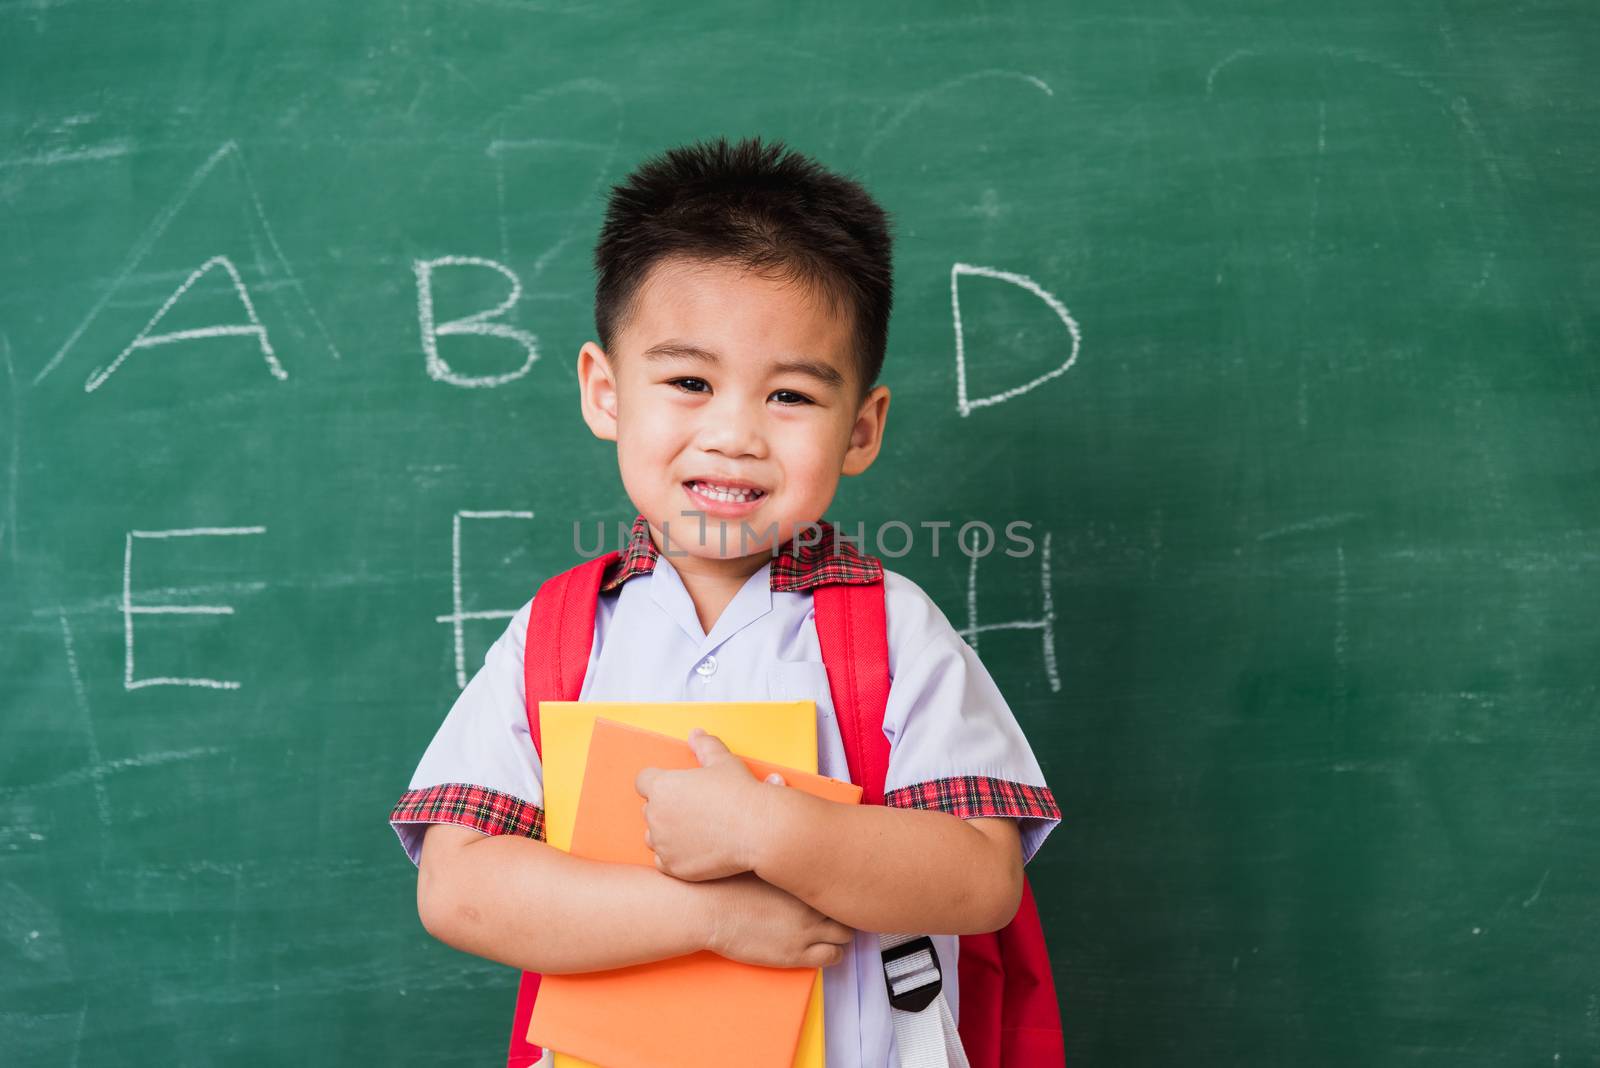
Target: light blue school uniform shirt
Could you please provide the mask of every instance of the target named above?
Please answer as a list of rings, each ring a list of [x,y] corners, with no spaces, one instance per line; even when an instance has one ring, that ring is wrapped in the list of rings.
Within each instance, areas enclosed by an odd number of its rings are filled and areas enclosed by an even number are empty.
[[[816,546],[780,557],[750,576],[707,634],[670,556],[657,553],[642,518],[635,525],[621,568],[614,564],[597,604],[595,634],[581,701],[812,700],[817,710],[819,773],[851,780],[821,653],[809,588],[795,589],[833,563],[830,574],[859,573],[858,563],[878,567],[828,530]],[[891,688],[883,727],[891,747],[884,795],[890,806],[938,808],[962,817],[1003,816],[1017,819],[1025,864],[1060,820],[1059,810],[1024,733],[978,657],[920,586],[883,568]],[[438,729],[390,818],[407,852],[416,863],[426,825],[440,821],[469,826],[488,834],[513,833],[544,839],[541,770],[525,716],[523,663],[531,600],[518,610]],[[841,963],[824,969],[824,1024],[828,1068],[877,1068],[898,1063],[877,932],[858,931]],[[958,935],[934,935],[945,997],[959,1022]]]

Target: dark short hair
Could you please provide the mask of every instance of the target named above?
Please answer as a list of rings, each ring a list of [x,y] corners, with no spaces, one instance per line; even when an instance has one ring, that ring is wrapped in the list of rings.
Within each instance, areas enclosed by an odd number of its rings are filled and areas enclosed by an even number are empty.
[[[791,277],[810,285],[836,307],[842,302],[852,313],[857,365],[862,393],[877,381],[885,356],[892,299],[892,246],[889,217],[861,184],[829,171],[780,142],[748,138],[732,144],[720,138],[674,148],[646,160],[612,189],[594,257],[597,278],[595,318],[600,345],[606,350],[627,320],[642,283],[655,265],[670,258],[732,263],[770,276]]]

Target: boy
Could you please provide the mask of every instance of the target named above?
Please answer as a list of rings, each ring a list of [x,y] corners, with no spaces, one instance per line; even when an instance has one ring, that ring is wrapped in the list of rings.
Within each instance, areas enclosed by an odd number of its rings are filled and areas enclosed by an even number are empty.
[[[456,948],[540,974],[608,969],[706,950],[765,966],[823,967],[827,1063],[833,1068],[898,1064],[876,931],[932,934],[952,1014],[958,1012],[956,936],[1003,928],[1018,910],[1023,866],[1060,818],[1026,738],[976,655],[921,589],[833,536],[794,537],[823,516],[842,476],[865,472],[882,446],[890,393],[876,382],[884,358],[892,291],[889,221],[863,188],[774,143],[717,141],[670,151],[646,163],[613,191],[597,251],[596,342],[583,344],[577,361],[582,413],[593,434],[616,443],[621,479],[639,514],[623,559],[604,577],[582,700],[815,700],[821,773],[850,778],[813,619],[810,590],[823,581],[884,581],[892,685],[883,728],[891,743],[885,806],[839,806],[755,777],[710,734],[691,740],[702,767],[680,771],[646,770],[637,778],[658,870],[585,861],[544,845],[540,769],[524,717],[522,662],[530,605],[517,613],[439,729],[390,819],[419,869],[418,909],[427,931]]]

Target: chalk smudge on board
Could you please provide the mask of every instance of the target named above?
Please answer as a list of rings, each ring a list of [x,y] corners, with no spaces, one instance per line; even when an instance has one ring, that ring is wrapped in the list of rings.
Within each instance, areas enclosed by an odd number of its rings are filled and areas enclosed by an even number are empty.
[[[184,750],[163,751],[103,762],[71,771],[42,782],[16,787],[0,788],[0,797],[10,797],[38,791],[96,781],[114,772],[135,768],[151,767],[200,759],[226,752],[222,747],[198,747]]]
[[[58,615],[75,704],[83,720],[91,769],[103,768],[103,761],[94,724],[80,670],[72,631],[65,611],[58,609]],[[92,783],[101,832],[102,854],[102,865],[104,860],[105,830],[111,826],[112,820],[108,796],[101,774],[93,774]]]
[[[4,363],[6,375],[6,387],[11,413],[11,436],[8,467],[6,507],[6,518],[0,525],[0,544],[7,545],[13,564],[17,559],[18,521],[17,514],[18,483],[20,474],[21,434],[21,405],[17,389],[9,339],[5,332],[0,332],[0,358]]]
[[[915,112],[920,109],[933,97],[982,78],[998,78],[1019,80],[1034,87],[1049,97],[1053,97],[1053,89],[1042,79],[1036,76],[1016,71],[992,68],[972,72],[947,80],[916,93],[878,130],[868,139],[859,156],[856,170],[864,170],[868,161],[881,143],[889,137]]]
[[[95,161],[121,157],[132,151],[132,144],[126,140],[119,140],[100,145],[77,148],[59,148],[29,156],[22,156],[0,159],[0,169],[28,167],[52,167],[70,163]]]
[[[1522,907],[1527,908],[1537,901],[1541,895],[1551,873],[1551,869],[1546,869],[1532,895],[1522,902]]]
[[[1266,541],[1285,536],[1340,527],[1364,517],[1364,513],[1346,512],[1321,516],[1275,528],[1258,535],[1257,542]]]

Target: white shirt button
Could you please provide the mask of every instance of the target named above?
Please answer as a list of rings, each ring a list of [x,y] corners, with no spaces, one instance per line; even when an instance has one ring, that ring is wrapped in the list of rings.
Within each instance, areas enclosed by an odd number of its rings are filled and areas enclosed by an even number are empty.
[[[708,677],[715,673],[718,665],[715,655],[707,655],[704,659],[697,664],[695,668],[696,672],[703,677]]]

